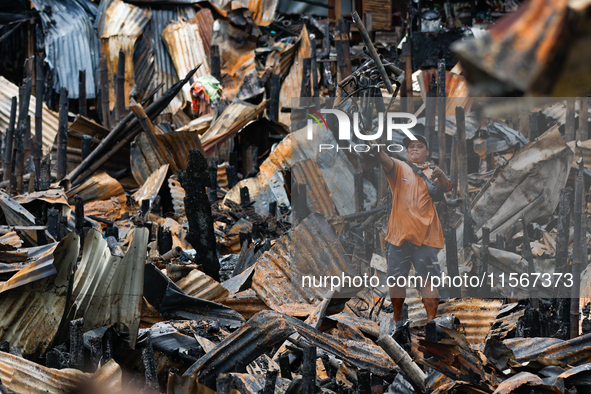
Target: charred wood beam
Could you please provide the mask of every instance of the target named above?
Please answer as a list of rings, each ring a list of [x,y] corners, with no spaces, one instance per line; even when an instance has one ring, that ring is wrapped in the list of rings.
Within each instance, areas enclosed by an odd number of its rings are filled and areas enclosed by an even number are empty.
[[[463,246],[467,246],[476,241],[476,237],[474,231],[474,224],[471,213],[471,205],[468,196],[465,196],[464,201],[464,223]]]
[[[446,136],[445,132],[446,126],[446,70],[445,59],[440,59],[438,63],[438,107],[437,111],[438,121],[438,131],[439,153],[439,166],[445,174],[447,173],[446,148]]]
[[[304,58],[302,65],[302,81],[301,88],[300,97],[311,97],[311,66],[312,62],[311,58]]]
[[[371,372],[366,369],[359,369],[357,373],[357,387],[356,394],[372,394],[371,383]]]
[[[444,207],[447,211],[447,216],[443,226],[446,254],[446,261],[448,274],[451,278],[459,275],[458,251],[457,247],[456,230],[451,225],[451,220],[450,216],[453,214],[453,210],[448,207]],[[461,287],[452,286],[450,289],[450,296],[456,298],[461,297]]]
[[[587,96],[580,98],[579,115],[579,127],[577,135],[578,140],[584,141],[588,139],[588,116],[584,116],[581,114],[588,114],[589,100]]]
[[[220,267],[216,252],[216,242],[213,225],[211,206],[206,191],[206,187],[210,186],[210,181],[207,169],[207,163],[206,159],[198,150],[192,149],[190,155],[186,171],[183,172],[181,178],[181,185],[186,190],[186,195],[184,200],[185,204],[186,215],[189,223],[189,228],[187,240],[196,250],[196,260],[202,262],[204,272],[219,282],[219,271]]]
[[[232,379],[231,375],[224,373],[218,376],[216,380],[216,388],[217,394],[232,394]]]
[[[364,208],[363,177],[363,171],[357,171],[354,175],[355,206],[356,212],[363,212]]]
[[[391,337],[384,332],[380,332],[380,335],[377,341],[377,343],[405,373],[411,383],[419,392],[424,393],[426,392],[425,382],[426,378],[426,374],[421,370],[406,351]]]
[[[87,112],[86,89],[86,74],[85,70],[80,70],[79,73],[79,114],[82,116],[86,117],[88,116]]]
[[[66,175],[67,167],[67,149],[68,127],[68,90],[63,86],[60,91],[59,116],[59,123],[57,145],[57,180],[62,180]]]
[[[34,151],[35,166],[36,174],[36,184],[38,188],[41,173],[40,170],[41,165],[43,141],[42,136],[43,136],[42,123],[43,106],[44,86],[44,75],[43,60],[38,50],[36,57],[36,86],[35,84],[36,91],[35,95],[36,97],[35,120],[35,132],[36,148]]]
[[[10,115],[9,124],[7,130],[6,129],[5,146],[4,167],[3,178],[4,182],[10,180],[10,176],[12,165],[13,142],[14,136],[16,119],[17,109],[17,96],[12,97],[11,111]]]
[[[115,105],[116,119],[119,120],[125,117],[125,53],[121,49],[119,53],[117,73],[115,79]]]
[[[409,41],[408,41],[403,44],[402,51],[402,57],[404,62],[405,68],[405,76],[406,74],[405,84],[404,95],[408,99],[403,100],[406,105],[405,111],[410,113],[414,113],[413,91],[412,84],[412,66],[411,49],[411,45]]]
[[[284,353],[279,356],[279,362],[281,377],[285,379],[292,379],[292,377],[290,369],[291,368],[289,358],[289,354],[285,353]]]
[[[83,135],[81,141],[81,159],[84,160],[89,156],[92,151],[92,145],[93,137],[88,135]]]
[[[578,161],[579,169],[575,187],[574,210],[573,209],[574,231],[573,256],[572,273],[571,302],[570,313],[571,317],[570,328],[570,338],[576,338],[579,334],[579,318],[580,310],[579,306],[580,288],[580,281],[582,262],[582,246],[581,237],[586,235],[582,234],[583,206],[585,190],[584,181],[584,166],[583,159],[581,156]]]
[[[525,217],[525,214],[522,215],[523,232],[522,255],[528,263],[528,271],[531,276],[535,271],[534,261],[530,243],[527,225]],[[530,297],[530,305],[536,310],[539,306],[536,289],[532,286],[529,291]]]
[[[281,78],[279,74],[273,73],[270,77],[268,82],[269,86],[269,104],[267,108],[267,115],[270,120],[274,121],[278,121],[279,117],[279,107],[281,84]]]
[[[469,187],[468,182],[467,153],[465,119],[465,112],[463,107],[457,105],[456,110],[456,122],[458,142],[457,149],[457,156],[459,170],[458,174],[457,196],[464,199],[468,196]]]
[[[575,98],[568,98],[566,101],[566,109],[565,132],[565,142],[573,141],[575,138]]]
[[[74,198],[75,212],[76,232],[80,238],[80,249],[83,249],[84,239],[84,205],[82,197],[77,194]]]
[[[312,346],[304,346],[303,351],[302,380],[303,380],[302,391],[304,393],[316,393],[316,365],[317,351],[316,346],[310,345]]]
[[[210,63],[211,75],[216,79],[221,82],[221,61],[219,47],[218,45],[212,45],[210,49],[211,65]]]
[[[276,382],[278,375],[279,371],[275,370],[268,370],[265,377],[265,383],[262,394],[273,394],[275,391]]]
[[[437,92],[437,84],[435,79],[435,75],[432,75],[432,78],[428,85],[428,88],[426,100],[426,104],[425,133],[425,137],[429,144],[430,149],[429,156],[431,156],[431,151],[433,150],[435,138],[435,116],[437,108],[436,96]]]
[[[142,353],[141,358],[144,371],[145,385],[143,392],[146,393],[159,393],[159,385],[157,375],[157,370],[155,361],[154,356],[154,352],[150,335],[148,332],[148,337],[146,343],[142,349]]]
[[[110,116],[109,89],[108,66],[107,59],[105,54],[101,53],[100,56],[100,82],[101,108],[103,125],[108,129],[112,128],[111,127]]]
[[[82,370],[84,366],[84,357],[83,330],[84,318],[79,318],[81,319],[74,320],[70,322],[70,354],[69,367],[75,369]]]
[[[311,49],[311,75],[312,81],[311,90],[312,92],[311,97],[317,97],[319,92],[318,91],[319,86],[318,83],[318,68],[317,63],[316,42],[316,38],[314,34],[310,34],[309,37]]]

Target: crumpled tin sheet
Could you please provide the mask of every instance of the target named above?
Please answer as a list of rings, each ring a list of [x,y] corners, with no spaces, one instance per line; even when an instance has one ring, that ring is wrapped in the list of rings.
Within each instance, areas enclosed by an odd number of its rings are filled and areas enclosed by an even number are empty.
[[[71,270],[77,259],[79,250],[79,237],[72,231],[57,246],[53,252],[53,263],[57,274],[29,283],[19,288],[10,290],[0,294],[0,341],[9,341],[11,345],[19,348],[23,354],[34,357],[46,352],[53,341],[61,321],[66,303],[66,296]]]
[[[281,86],[279,104],[281,109],[282,107],[291,108],[292,106],[292,98],[299,97],[301,90],[303,75],[303,59],[311,57],[311,49],[308,30],[306,26],[304,25],[301,31],[297,45],[297,51],[289,72]],[[284,113],[280,111],[279,114],[279,121],[289,127],[291,126],[291,113]]]
[[[517,338],[504,340],[503,344],[513,351],[516,361],[523,363],[529,361],[538,361],[548,365],[553,365],[557,362],[574,366],[584,364],[591,362],[591,334],[586,334],[566,341],[554,338]]]
[[[32,202],[38,200],[57,205],[61,206],[62,210],[62,214],[69,215],[71,208],[68,202],[66,195],[61,187],[60,189],[50,189],[43,191],[38,191],[27,193],[13,197],[18,204],[24,205]]]
[[[176,283],[187,295],[198,298],[215,301],[225,297],[229,292],[218,282],[203,272],[195,269],[191,271],[188,275],[176,282]]]
[[[298,184],[306,184],[307,205],[314,211],[322,214],[326,217],[332,217],[337,214],[331,198],[331,194],[328,189],[323,177],[314,159],[306,159],[294,164],[291,169],[293,178]]]
[[[177,177],[175,173],[168,178],[168,184],[172,198],[173,205],[176,219],[181,222],[182,220],[180,219],[186,216],[185,211],[184,201],[185,195],[185,191]]]
[[[66,194],[69,203],[74,204],[74,196],[78,195],[82,198],[84,203],[95,201],[100,201],[109,199],[112,197],[122,196],[120,198],[124,203],[126,200],[124,189],[118,181],[110,176],[105,172],[100,172],[93,175],[83,183],[69,190]]]
[[[132,195],[133,198],[140,206],[142,201],[148,199],[152,205],[161,188],[168,172],[169,165],[166,164],[161,166],[158,170],[152,173],[138,191]]]
[[[4,214],[7,223],[12,226],[35,226],[35,217],[28,211],[7,194],[0,190],[0,207]],[[25,239],[35,245],[39,244],[38,243],[36,231],[30,230],[21,230],[20,232]],[[56,242],[46,229],[45,232],[45,236],[49,242]]]
[[[74,278],[73,296],[75,300],[72,307],[76,317],[84,317],[84,331],[108,325],[115,324],[120,332],[129,332],[131,348],[135,347],[141,314],[141,306],[143,291],[143,276],[146,257],[149,232],[147,228],[136,228],[132,235],[132,239],[125,256],[112,256],[109,249],[107,242],[98,231],[91,229],[85,237],[84,247],[81,261]]]
[[[149,11],[140,8],[124,2],[120,0],[113,0],[109,5],[103,18],[99,21],[98,30],[98,34],[102,41],[102,51],[107,57],[109,76],[109,101],[110,109],[113,110],[115,103],[115,76],[117,72],[120,49],[125,53],[125,82],[124,87],[125,107],[129,107],[129,97],[131,92],[135,85],[135,81],[133,60],[134,46],[137,39],[140,36],[149,20]]]
[[[545,383],[542,378],[529,372],[519,372],[519,373],[500,383],[493,394],[500,394],[522,392],[531,390],[531,392],[537,393],[552,394],[550,393],[562,394],[563,392],[558,386],[551,386]]]
[[[0,132],[4,135],[9,123],[11,108],[11,101],[12,97],[19,97],[19,93],[18,86],[9,81],[0,75]],[[45,103],[43,103],[42,114],[42,128],[43,132],[42,137],[44,154],[48,154],[51,150],[56,137],[59,125],[59,114],[48,109]],[[32,95],[30,98],[29,109],[28,113],[33,121],[35,117],[36,105],[36,98]]]
[[[0,380],[5,387],[12,392],[16,393],[39,394],[60,394],[72,392],[83,384],[83,382],[91,375],[77,370],[68,368],[60,370],[49,368],[39,364],[11,354],[10,353],[0,352]],[[40,327],[33,328],[29,327],[22,330],[35,331]]]

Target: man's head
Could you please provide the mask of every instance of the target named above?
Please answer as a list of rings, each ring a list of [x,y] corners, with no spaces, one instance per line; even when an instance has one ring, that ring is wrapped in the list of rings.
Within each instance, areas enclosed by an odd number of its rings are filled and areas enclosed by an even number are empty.
[[[429,154],[428,145],[427,140],[421,135],[415,134],[416,140],[412,140],[408,137],[404,137],[403,144],[407,150],[407,159],[411,162],[417,164],[422,164],[426,161]]]

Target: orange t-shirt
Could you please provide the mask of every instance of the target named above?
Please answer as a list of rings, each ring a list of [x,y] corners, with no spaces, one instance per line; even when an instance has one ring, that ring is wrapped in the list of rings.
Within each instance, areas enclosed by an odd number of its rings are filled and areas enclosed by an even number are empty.
[[[418,246],[425,245],[441,249],[444,247],[444,239],[442,229],[434,203],[428,192],[427,186],[424,180],[411,169],[405,162],[392,158],[395,164],[391,173],[386,175],[392,192],[392,211],[389,219],[386,237],[386,241],[396,246],[400,246],[404,241],[408,241]],[[425,175],[430,176],[430,170],[426,170]]]

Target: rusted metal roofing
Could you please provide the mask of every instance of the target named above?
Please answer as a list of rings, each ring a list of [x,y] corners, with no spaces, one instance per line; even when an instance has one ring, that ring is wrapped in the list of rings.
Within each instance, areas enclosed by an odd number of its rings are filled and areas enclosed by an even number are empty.
[[[172,198],[173,205],[176,219],[180,221],[185,215],[185,207],[184,205],[185,191],[177,177],[175,173],[168,178],[168,184]]]
[[[204,134],[200,138],[205,152],[208,157],[212,156],[217,146],[221,144],[238,132],[251,121],[262,113],[266,106],[266,100],[258,105],[253,105],[245,102],[235,101],[229,105]]]
[[[242,315],[245,319],[249,319],[262,310],[270,310],[270,309],[251,288],[246,290],[229,295],[224,300],[220,301],[225,305],[230,307],[234,310]]]
[[[185,101],[191,101],[190,88],[193,82],[199,77],[210,74],[209,57],[209,47],[206,47],[204,42],[200,28],[199,18],[204,18],[207,12],[211,20],[211,27],[213,24],[213,18],[209,10],[202,10],[189,20],[181,20],[168,24],[161,35],[175,66],[178,75],[185,75],[198,66],[201,65],[188,84],[185,85],[182,90]],[[200,17],[196,16],[201,13]]]
[[[106,392],[111,392],[118,393],[122,392],[122,372],[121,368],[114,359],[110,359],[110,360],[99,368],[93,375],[91,381],[96,387],[100,388]]]
[[[307,159],[294,164],[292,168],[292,175],[299,184],[305,184],[310,187],[306,189],[308,205],[312,210],[320,213],[327,217],[332,217],[337,214],[332,201],[330,193],[315,160]]]
[[[12,97],[19,97],[18,86],[12,83],[0,75],[0,130],[3,135],[8,127],[11,110],[11,101]],[[58,113],[51,111],[43,102],[42,117],[43,132],[42,136],[44,153],[47,153],[51,150],[56,137],[59,124],[59,117]],[[28,114],[34,120],[36,107],[36,98],[31,95]]]
[[[15,250],[21,247],[22,245],[22,241],[21,239],[15,231],[12,231],[0,237],[0,250]]]
[[[546,384],[540,377],[529,372],[520,372],[515,375],[500,383],[493,394],[500,394],[530,391],[536,393],[546,393],[548,394],[553,393],[560,394],[564,392],[559,387]]]
[[[90,99],[96,97],[99,60],[98,38],[94,28],[94,24],[98,9],[96,4],[88,0],[65,0],[61,1],[43,0],[32,0],[33,5],[39,13],[43,25],[46,62],[52,71],[53,90],[58,92],[62,86],[68,88],[68,97],[71,99],[79,97],[79,70],[84,70],[86,74],[86,96]]]
[[[98,32],[102,42],[102,51],[107,57],[110,83],[109,84],[109,102],[111,111],[114,107],[115,103],[115,81],[114,77],[117,71],[120,49],[125,53],[125,83],[124,88],[125,106],[129,107],[129,97],[131,92],[135,85],[135,81],[133,60],[134,46],[137,39],[141,34],[149,19],[149,12],[140,8],[124,2],[120,0],[113,0],[109,5],[101,21],[99,21]]]
[[[84,317],[84,331],[108,325],[115,324],[120,332],[128,332],[130,336],[130,346],[135,347],[141,312],[141,306],[143,290],[143,273],[146,260],[149,231],[145,228],[136,228],[132,235],[132,239],[125,256],[113,256],[110,251],[107,242],[98,231],[91,229],[85,237],[84,247],[81,261],[74,278],[74,285],[72,294],[75,300],[72,307],[75,317]]]
[[[255,272],[252,281],[252,288],[270,308],[281,311],[280,307],[285,304],[312,303],[316,300],[324,297],[330,291],[330,283],[326,286],[302,286],[302,280],[303,276],[314,276],[318,278],[328,275],[356,275],[361,268],[351,263],[330,225],[323,216],[317,213],[312,213],[293,230],[290,238],[284,237],[280,238],[270,250],[266,252],[257,260]],[[340,295],[344,297],[351,291],[355,293],[356,289],[344,286]]]
[[[150,200],[150,204],[153,203],[161,188],[168,172],[169,166],[168,164],[164,164],[157,170],[150,175],[137,192],[132,195],[133,199],[139,204],[146,199]]]
[[[485,226],[489,228],[493,238],[498,234],[510,237],[518,231],[518,221],[525,213],[525,219],[528,223],[540,217],[552,215],[558,203],[559,197],[559,192],[566,184],[573,157],[573,153],[561,137],[558,127],[554,127],[521,150],[502,168],[495,173],[472,202],[472,215],[479,238],[481,227]],[[546,182],[538,182],[542,177]]]
[[[512,351],[515,356],[516,361],[523,363],[530,361],[538,361],[544,364],[553,365],[557,362],[570,365],[580,365],[591,362],[591,334],[586,334],[566,341],[554,338],[523,338],[507,339],[502,342]]]
[[[109,129],[95,122],[94,120],[78,115],[73,122],[70,123],[68,127],[69,132],[68,135],[68,147],[73,148],[81,149],[82,143],[82,136],[86,135],[94,137],[93,142],[97,146],[101,139],[107,135],[110,131]]]
[[[269,203],[273,201],[277,202],[278,207],[290,207],[290,202],[286,192],[283,174],[290,166],[292,140],[289,134],[272,150],[268,157],[261,165],[256,178],[247,178],[242,180],[229,191],[225,196],[222,204],[224,207],[227,200],[240,204],[240,188],[247,187],[257,213],[261,215],[267,215],[269,211]]]
[[[53,244],[53,246],[42,256],[35,261],[27,265],[21,269],[7,281],[0,285],[0,294],[8,290],[23,286],[25,285],[47,277],[57,273],[54,263],[53,252],[57,244]]]
[[[303,59],[311,57],[311,49],[308,30],[306,26],[304,25],[301,31],[297,45],[297,52],[290,69],[289,73],[283,82],[281,87],[279,103],[280,107],[291,108],[293,104],[291,98],[298,97],[301,91],[303,76]],[[279,121],[289,127],[291,126],[291,113],[284,113],[280,111],[279,116]]]
[[[73,204],[73,198],[77,195],[83,199],[84,203],[99,200],[106,200],[112,197],[119,196],[125,197],[124,189],[118,181],[110,176],[105,172],[101,172],[93,175],[83,183],[69,190],[66,194],[69,202]]]
[[[484,341],[502,306],[502,300],[489,300],[473,298],[463,298],[461,299],[453,299],[439,305],[437,312],[437,317],[440,317],[453,315],[459,319],[465,334],[466,338],[472,346],[478,346]],[[425,325],[427,321],[425,309],[420,298],[406,299],[409,316],[412,322],[410,327],[421,327]]]
[[[188,275],[176,282],[177,285],[188,295],[198,298],[214,301],[225,297],[229,292],[218,282],[203,272],[198,270],[192,270]]]
[[[22,205],[27,204],[36,200],[44,201],[51,204],[58,204],[64,206],[69,212],[70,208],[66,195],[61,187],[60,189],[50,189],[42,191],[38,191],[30,192],[20,195],[14,197],[14,200],[18,203]]]
[[[6,219],[7,224],[14,226],[35,226],[36,222],[34,216],[7,194],[1,191],[0,192],[0,207]],[[25,239],[34,245],[38,245],[37,234],[35,230],[21,230],[20,232]],[[54,239],[48,231],[45,231],[45,235],[47,239],[54,242]]]
[[[52,342],[60,324],[66,303],[66,296],[71,270],[77,259],[79,250],[79,237],[72,231],[57,246],[53,252],[53,263],[57,274],[29,283],[17,289],[9,290],[0,295],[0,340],[9,341],[11,345],[19,348],[24,355],[38,356],[48,349]]]
[[[59,394],[72,392],[81,386],[84,381],[88,379],[89,375],[80,371],[68,368],[60,370],[49,368],[21,357],[5,352],[0,352],[0,380],[5,387],[12,392],[16,393],[39,394]],[[28,329],[28,331],[35,331],[38,327],[34,329]],[[26,326],[23,330],[27,330]]]

